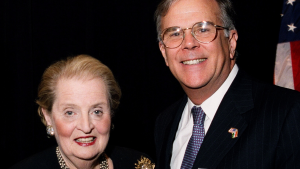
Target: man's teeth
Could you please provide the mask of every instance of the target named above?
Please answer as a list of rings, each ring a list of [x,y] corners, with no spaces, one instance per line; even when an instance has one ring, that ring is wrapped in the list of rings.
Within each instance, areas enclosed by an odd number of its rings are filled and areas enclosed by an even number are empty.
[[[94,137],[89,137],[87,138],[81,138],[74,140],[77,142],[85,143],[89,143],[93,141],[94,139]]]
[[[183,61],[183,64],[188,65],[190,65],[197,64],[206,60],[207,59],[197,59],[195,60]]]

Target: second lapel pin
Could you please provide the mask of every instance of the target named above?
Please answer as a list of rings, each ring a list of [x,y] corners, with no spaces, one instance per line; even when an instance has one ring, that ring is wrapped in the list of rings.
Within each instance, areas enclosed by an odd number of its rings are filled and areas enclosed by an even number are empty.
[[[234,128],[230,128],[228,131],[230,134],[231,132],[231,137],[234,138],[238,137],[238,129]]]

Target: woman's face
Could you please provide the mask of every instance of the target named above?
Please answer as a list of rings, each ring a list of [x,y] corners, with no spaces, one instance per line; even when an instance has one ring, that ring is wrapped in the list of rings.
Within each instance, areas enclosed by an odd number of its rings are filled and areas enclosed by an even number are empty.
[[[67,162],[74,162],[74,160],[88,160],[97,159],[98,157],[105,149],[109,139],[110,128],[111,124],[111,116],[106,87],[102,79],[97,78],[91,79],[83,79],[73,78],[69,79],[63,78],[58,81],[56,88],[56,95],[50,115],[43,110],[48,125],[51,125],[54,129],[55,137],[61,151],[62,155]]]

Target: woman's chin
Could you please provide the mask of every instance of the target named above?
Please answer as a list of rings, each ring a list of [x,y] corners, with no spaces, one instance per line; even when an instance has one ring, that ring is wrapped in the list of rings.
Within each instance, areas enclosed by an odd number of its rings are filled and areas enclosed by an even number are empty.
[[[100,155],[101,154],[81,154],[75,157],[78,157],[76,158],[87,161],[97,160]]]

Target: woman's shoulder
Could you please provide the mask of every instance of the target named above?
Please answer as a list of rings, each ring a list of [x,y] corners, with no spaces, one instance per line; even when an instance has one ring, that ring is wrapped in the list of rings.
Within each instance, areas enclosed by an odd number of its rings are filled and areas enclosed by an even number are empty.
[[[47,169],[59,169],[60,167],[58,163],[57,158],[55,151],[56,147],[52,147],[43,151],[32,156],[21,161],[10,168],[11,169],[42,169],[40,168]]]
[[[114,167],[114,169],[135,169],[135,164],[138,164],[139,161],[141,161],[141,158],[144,157],[148,159],[153,162],[152,158],[151,158],[146,154],[136,150],[128,148],[116,146],[113,147],[108,149],[106,152],[111,159],[112,159]]]

